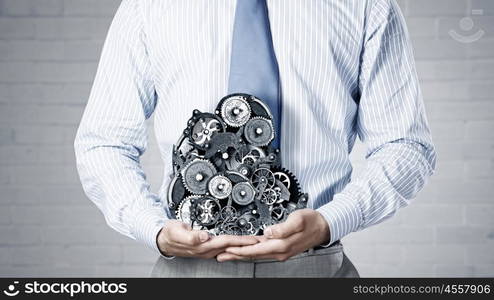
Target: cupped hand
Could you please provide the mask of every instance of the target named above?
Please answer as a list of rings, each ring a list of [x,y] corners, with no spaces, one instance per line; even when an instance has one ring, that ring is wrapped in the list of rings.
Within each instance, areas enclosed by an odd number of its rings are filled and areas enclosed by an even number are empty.
[[[293,256],[315,246],[323,244],[329,240],[329,228],[328,224],[322,215],[317,211],[310,209],[297,210],[290,214],[285,222],[270,226],[264,232],[263,236],[256,237],[259,242],[248,245],[240,245],[230,246],[226,248],[226,252],[218,255],[216,259],[220,262],[232,260],[272,259],[284,261]]]
[[[169,220],[161,230],[157,237],[157,242],[159,250],[165,255],[170,256],[192,257],[205,258],[213,258],[219,254],[225,252],[226,248],[253,245],[260,241],[254,236],[235,236],[231,235],[211,236],[208,232],[201,230],[195,230],[189,225],[177,220]]]

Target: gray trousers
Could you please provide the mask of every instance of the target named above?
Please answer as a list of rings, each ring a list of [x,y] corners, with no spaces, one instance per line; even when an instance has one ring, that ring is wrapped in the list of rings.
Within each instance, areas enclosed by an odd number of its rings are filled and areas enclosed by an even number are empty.
[[[291,277],[321,277],[325,278],[338,277],[359,277],[358,272],[352,263],[344,253],[342,245],[339,243],[327,248],[311,249],[295,256],[283,262],[272,260],[232,261],[219,263],[214,259],[209,259],[187,258],[177,257],[171,260],[160,257],[157,261],[150,276],[155,277],[179,278],[177,277],[196,277],[203,278],[207,277],[226,278],[232,278]]]

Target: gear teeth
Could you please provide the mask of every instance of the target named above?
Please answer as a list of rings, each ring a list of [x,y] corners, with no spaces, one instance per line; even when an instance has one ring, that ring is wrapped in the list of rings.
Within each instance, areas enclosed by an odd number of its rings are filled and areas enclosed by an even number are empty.
[[[259,120],[264,120],[268,122],[270,126],[272,134],[268,142],[255,145],[258,147],[263,147],[267,146],[274,140],[275,136],[275,129],[272,120],[261,116],[254,116],[256,117],[252,117],[249,121],[258,119]]]
[[[221,117],[228,127],[237,128],[239,128],[245,125],[250,119],[251,113],[252,115],[252,110],[246,98],[242,96],[233,96],[230,98],[225,99],[222,104],[220,110]],[[224,113],[226,111],[225,107],[228,102],[235,100],[236,100],[241,102],[247,106],[249,118],[244,122],[237,123],[233,122],[226,117]]]
[[[285,173],[289,177],[293,184],[292,186],[291,184],[290,190],[294,187],[296,187],[296,189],[292,191],[298,194],[302,193],[301,192],[301,189],[300,184],[298,180],[292,172],[287,169],[283,167],[274,167],[276,168],[272,168],[273,173],[277,172],[281,172]]]
[[[183,184],[187,191],[191,193],[193,195],[197,195],[192,191],[191,191],[187,184],[185,180],[185,174],[187,170],[190,166],[191,165],[196,162],[199,161],[206,163],[207,165],[216,171],[216,167],[208,160],[200,158],[194,158],[194,159],[187,163],[185,165],[182,169],[181,172],[181,179]]]

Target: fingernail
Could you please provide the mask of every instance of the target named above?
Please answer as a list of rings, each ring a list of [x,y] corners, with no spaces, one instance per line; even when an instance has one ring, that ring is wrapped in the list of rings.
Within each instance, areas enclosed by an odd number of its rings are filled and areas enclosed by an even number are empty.
[[[207,241],[209,238],[209,234],[206,232],[201,232],[199,235],[200,241],[203,242]]]
[[[273,235],[272,229],[268,227],[268,229],[267,227],[264,233],[267,237],[271,238]]]

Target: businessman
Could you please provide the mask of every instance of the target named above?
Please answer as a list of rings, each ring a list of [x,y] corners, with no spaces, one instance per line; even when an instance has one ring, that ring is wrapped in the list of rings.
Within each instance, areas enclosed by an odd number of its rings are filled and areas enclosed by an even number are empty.
[[[77,165],[86,194],[104,214],[108,224],[118,232],[144,243],[160,255],[152,274],[164,277],[357,277],[358,272],[343,251],[340,238],[378,223],[392,216],[411,201],[434,171],[436,156],[431,139],[415,68],[412,49],[403,16],[394,0],[329,0],[325,1],[237,0],[196,1],[192,0],[123,0],[109,30],[92,90],[75,141]],[[166,188],[170,182],[172,146],[193,109],[212,111],[222,96],[238,92],[253,94],[267,102],[273,113],[283,165],[294,173],[309,196],[308,208],[292,213],[285,222],[266,229],[264,236],[213,236],[173,219],[166,203]],[[139,161],[147,146],[146,120],[151,117],[164,164],[164,180],[158,194],[152,193]],[[366,169],[353,178],[349,156],[357,136],[367,146]]]

